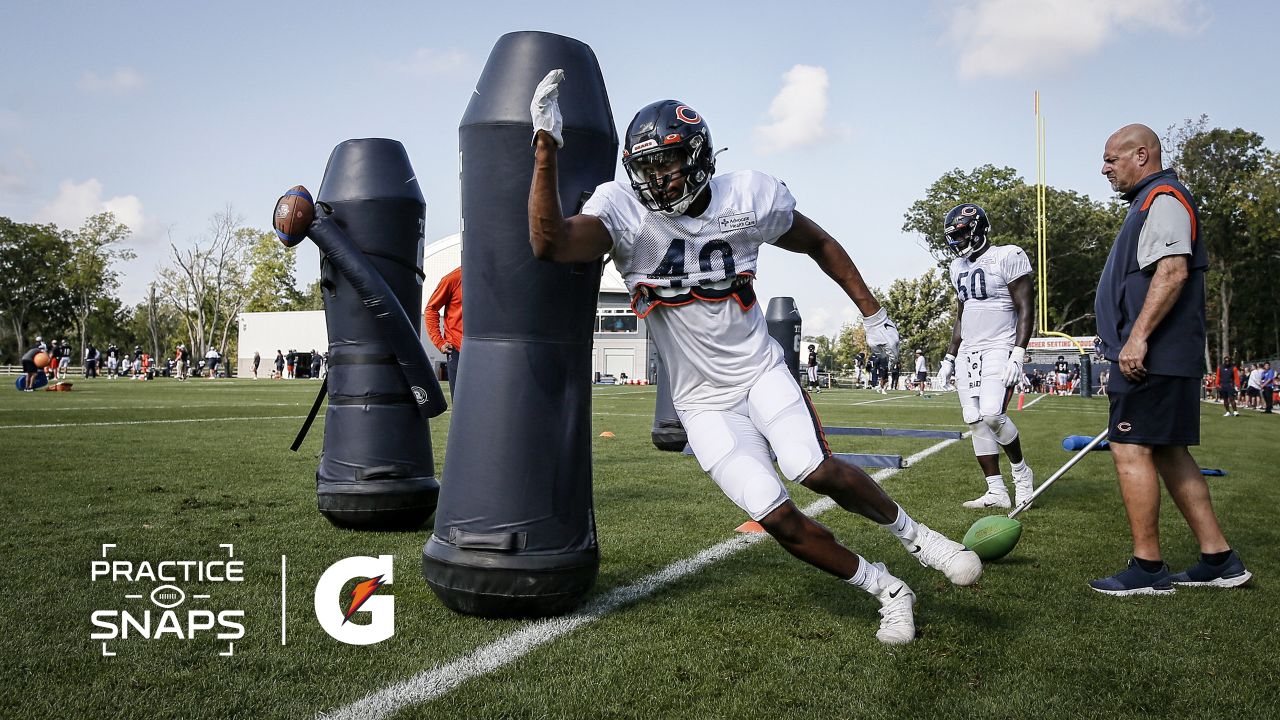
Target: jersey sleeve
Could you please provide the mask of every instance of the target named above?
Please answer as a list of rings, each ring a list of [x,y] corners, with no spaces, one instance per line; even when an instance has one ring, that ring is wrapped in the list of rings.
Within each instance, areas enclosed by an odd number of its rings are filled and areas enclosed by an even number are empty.
[[[1016,279],[1031,273],[1032,269],[1028,258],[1025,252],[1022,248],[1014,246],[1004,257],[1001,262],[1001,268],[1005,276],[1005,280],[1006,284],[1013,282]]]
[[[794,219],[795,199],[783,182],[769,175],[757,173],[758,180],[756,193],[758,202],[755,206],[762,208],[760,217],[756,222],[764,243],[772,244],[790,229]]]
[[[1162,258],[1174,255],[1188,255],[1192,254],[1191,218],[1185,207],[1175,198],[1166,194],[1155,197],[1150,206],[1146,220],[1140,232],[1137,251],[1137,260],[1140,268],[1145,270]]]
[[[615,180],[600,185],[583,206],[581,214],[594,216],[601,220],[611,237],[615,246],[636,224],[633,210],[619,193],[625,192]]]

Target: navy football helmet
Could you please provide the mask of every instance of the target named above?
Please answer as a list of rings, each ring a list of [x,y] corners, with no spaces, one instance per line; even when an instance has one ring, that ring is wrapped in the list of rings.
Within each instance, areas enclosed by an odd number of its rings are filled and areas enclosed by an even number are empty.
[[[683,214],[693,201],[707,188],[714,172],[715,162],[709,128],[696,111],[677,100],[662,100],[641,108],[627,127],[621,161],[628,174],[631,186],[643,204],[650,210],[672,216]],[[666,188],[677,175],[684,177],[684,191],[679,198],[666,199]]]
[[[956,256],[966,258],[985,249],[988,245],[987,236],[991,226],[985,211],[978,205],[971,203],[965,203],[952,208],[944,217],[944,232],[948,246]]]

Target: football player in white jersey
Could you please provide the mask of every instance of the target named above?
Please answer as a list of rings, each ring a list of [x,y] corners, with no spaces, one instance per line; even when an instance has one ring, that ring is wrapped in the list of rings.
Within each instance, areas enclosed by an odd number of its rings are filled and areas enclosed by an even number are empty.
[[[1031,267],[1025,252],[1015,245],[995,246],[988,241],[990,223],[983,208],[969,202],[950,209],[944,220],[947,243],[956,256],[950,267],[951,283],[959,298],[953,336],[939,374],[944,377],[957,369],[956,383],[964,421],[970,428],[975,455],[986,479],[987,490],[981,497],[963,503],[964,508],[1010,508],[1010,499],[999,467],[999,448],[1003,448],[1011,463],[1016,505],[1021,505],[1033,492],[1033,472],[1024,459],[1016,426],[1005,413],[1015,387],[1022,379],[1025,348],[1031,334],[1033,293],[1030,277]]]
[[[576,216],[563,218],[557,191],[557,148],[563,145],[558,90],[564,71],[554,70],[539,84],[532,102],[535,154],[529,201],[530,243],[537,259],[571,263],[592,261],[610,253],[632,296],[632,309],[644,317],[670,374],[672,400],[699,463],[721,490],[793,555],[874,595],[881,603],[878,637],[884,643],[901,644],[914,639],[914,592],[880,563],[870,563],[840,544],[830,531],[798,510],[773,467],[771,448],[785,476],[886,527],[921,564],[940,570],[956,585],[974,584],[983,568],[976,554],[913,519],[861,469],[833,457],[813,407],[784,362],[782,349],[770,336],[752,287],[759,247],[765,243],[808,256],[842,288],[863,314],[869,345],[882,355],[896,355],[899,335],[840,243],[795,209],[795,202],[785,184],[763,173],[744,171],[715,176],[715,158],[708,126],[692,108],[675,100],[658,101],[640,110],[627,128],[621,159],[630,181],[602,183]]]

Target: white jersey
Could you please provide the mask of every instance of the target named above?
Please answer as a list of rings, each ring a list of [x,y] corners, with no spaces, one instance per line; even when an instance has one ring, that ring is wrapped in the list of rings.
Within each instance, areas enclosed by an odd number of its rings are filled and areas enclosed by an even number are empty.
[[[1013,346],[1016,339],[1016,313],[1008,285],[1018,278],[1031,273],[1030,262],[1022,248],[1013,245],[991,245],[974,261],[964,258],[953,259],[950,269],[951,284],[963,306],[961,325],[961,351]]]
[[[600,218],[613,239],[612,258],[632,295],[648,288],[689,288],[723,283],[740,276],[755,276],[759,245],[773,243],[791,227],[795,201],[784,184],[767,174],[741,170],[712,178],[710,206],[699,217],[671,217],[647,210],[628,185],[614,181],[600,185],[581,211]],[[719,301],[697,300],[680,305],[658,305],[646,316],[650,330],[667,369],[672,386],[672,400],[676,410],[722,410],[735,406],[766,371],[783,360],[782,350],[770,336],[758,302],[745,309],[732,295]]]

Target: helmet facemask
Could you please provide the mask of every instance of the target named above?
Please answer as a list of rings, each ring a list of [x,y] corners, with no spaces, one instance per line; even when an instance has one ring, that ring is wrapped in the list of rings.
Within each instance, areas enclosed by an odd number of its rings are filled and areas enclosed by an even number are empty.
[[[947,233],[946,238],[949,249],[957,256],[963,258],[968,258],[972,255],[985,249],[988,243],[985,233],[980,235],[975,233],[975,228],[973,224],[955,225],[954,229]]]
[[[631,155],[624,160],[624,166],[628,174],[632,188],[642,202],[649,210],[671,216],[682,215],[709,184],[710,174],[700,166],[699,158],[705,149],[701,136],[695,135],[679,146],[654,149],[650,151]],[[683,191],[679,197],[672,199],[666,197],[669,186],[677,178],[684,178]]]

